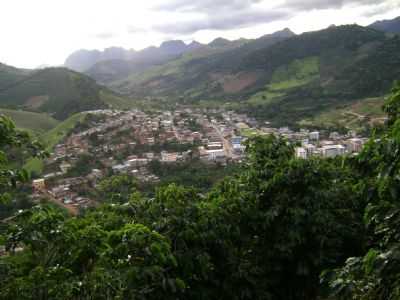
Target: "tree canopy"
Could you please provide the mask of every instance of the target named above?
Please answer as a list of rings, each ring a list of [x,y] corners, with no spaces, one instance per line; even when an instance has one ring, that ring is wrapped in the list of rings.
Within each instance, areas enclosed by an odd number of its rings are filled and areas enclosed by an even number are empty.
[[[123,175],[103,180],[99,188],[106,201],[99,207],[86,210],[82,215],[70,217],[53,207],[42,205],[20,212],[9,222],[3,240],[7,253],[0,258],[0,299],[268,299],[274,300],[345,299],[399,299],[400,207],[398,202],[400,173],[400,120],[398,115],[400,84],[386,104],[389,120],[384,134],[373,136],[359,156],[325,159],[316,157],[306,160],[294,158],[294,147],[284,139],[273,136],[251,138],[247,144],[247,159],[238,173],[226,178],[206,193],[200,193],[194,188],[171,184],[158,188],[153,198],[142,196],[136,188],[136,183]]]

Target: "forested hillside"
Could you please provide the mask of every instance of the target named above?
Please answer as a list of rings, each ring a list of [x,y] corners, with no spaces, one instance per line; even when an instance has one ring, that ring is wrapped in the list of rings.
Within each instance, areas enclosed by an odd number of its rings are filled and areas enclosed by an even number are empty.
[[[71,71],[64,68],[49,68],[41,70],[35,70],[27,71],[1,65],[0,74],[0,106],[15,109],[23,109],[36,112],[45,112],[57,119],[62,120],[77,112],[102,108],[107,106],[101,98],[100,92],[102,89],[94,80],[82,74]]]
[[[385,106],[388,121],[382,133],[372,137],[360,155],[327,159],[317,157],[306,160],[295,158],[293,146],[283,139],[274,136],[251,138],[247,144],[247,160],[237,174],[226,179],[206,193],[199,194],[195,189],[175,185],[159,188],[154,198],[143,197],[131,185],[127,190],[126,181],[113,181],[109,189],[102,189],[103,205],[85,211],[73,218],[53,207],[42,204],[19,212],[1,227],[0,244],[5,245],[6,251],[0,258],[0,299],[249,299],[322,300],[343,299],[378,300],[399,299],[399,234],[400,208],[398,204],[400,167],[400,84],[395,87]],[[5,149],[30,143],[17,133],[9,120],[1,118],[1,154],[6,158]],[[26,179],[23,172],[12,178],[0,174],[2,191],[14,192],[12,188]],[[6,161],[1,162],[2,170],[9,172]],[[32,154],[41,154],[38,147]]]
[[[369,27],[386,32],[391,33],[396,33],[396,34],[400,33],[400,17],[398,17],[396,18],[391,20],[387,20],[379,21],[375,22],[369,26]]]
[[[295,124],[300,121],[333,109],[339,106],[351,104],[366,98],[383,96],[389,92],[394,79],[400,76],[400,61],[398,55],[400,48],[399,36],[387,35],[382,31],[356,25],[332,26],[324,30],[306,33],[296,36],[290,35],[288,31],[251,41],[228,51],[201,56],[190,54],[185,55],[181,58],[116,81],[111,84],[112,88],[135,97],[161,98],[176,102],[195,105],[201,101],[223,104],[229,103],[232,108],[241,110],[280,125]]]

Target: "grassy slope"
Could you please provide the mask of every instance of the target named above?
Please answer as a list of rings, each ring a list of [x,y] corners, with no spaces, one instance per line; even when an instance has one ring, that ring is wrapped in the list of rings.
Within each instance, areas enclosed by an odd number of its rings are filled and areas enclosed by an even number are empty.
[[[0,71],[0,105],[9,108],[23,108],[27,107],[31,110],[42,112],[47,112],[57,119],[64,120],[75,113],[88,110],[102,108],[106,105],[100,100],[100,93],[101,87],[97,85],[95,81],[85,75],[68,70],[64,68],[50,68],[41,70],[33,71],[27,75],[18,69],[3,67]]]
[[[299,123],[302,125],[330,128],[345,128],[358,131],[362,131],[367,124],[370,125],[383,122],[385,115],[383,112],[382,107],[384,103],[384,97],[379,97],[377,98],[372,98],[360,100],[352,104],[339,107],[330,110],[319,114],[313,118],[304,120]]]
[[[53,147],[65,137],[71,129],[73,129],[77,123],[83,120],[86,114],[84,113],[79,113],[72,116],[60,123],[55,127],[49,131],[44,134],[41,139],[47,150],[51,151]],[[44,165],[42,160],[34,158],[28,161],[26,165],[24,166],[27,171],[32,172],[39,175],[43,172]]]
[[[50,130],[58,125],[59,121],[56,120],[50,116],[44,113],[37,113],[24,111],[20,110],[4,109],[0,109],[0,113],[12,118],[18,128],[32,132],[40,134]]]
[[[110,106],[115,109],[122,110],[129,109],[137,107],[137,102],[110,92],[103,89],[100,93],[100,97],[102,101]]]
[[[251,104],[262,105],[266,105],[282,98],[288,90],[306,85],[308,83],[319,78],[320,72],[320,62],[318,57],[309,57],[304,59],[292,61],[290,64],[281,66],[273,72],[271,83],[268,84],[264,90],[253,95],[248,101]]]
[[[85,117],[86,113],[82,112],[83,113],[78,113],[73,115],[64,121],[59,124],[54,128],[42,136],[42,139],[44,143],[49,151],[51,149],[67,135],[69,131],[73,129],[78,122],[83,121],[84,117]]]

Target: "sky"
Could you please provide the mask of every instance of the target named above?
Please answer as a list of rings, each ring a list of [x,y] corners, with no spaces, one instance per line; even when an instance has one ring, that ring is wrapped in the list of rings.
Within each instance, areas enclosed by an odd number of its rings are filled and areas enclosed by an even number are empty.
[[[152,45],[157,46],[165,40],[179,39],[189,42],[196,40],[205,44],[220,36],[229,39],[254,38],[286,28],[298,33],[322,29],[331,25],[354,24],[367,25],[377,20],[391,19],[400,15],[400,0],[111,0],[2,0],[0,16],[0,62],[18,67],[33,68],[43,65],[62,65],[69,54],[79,49],[102,49],[113,46],[139,50]]]

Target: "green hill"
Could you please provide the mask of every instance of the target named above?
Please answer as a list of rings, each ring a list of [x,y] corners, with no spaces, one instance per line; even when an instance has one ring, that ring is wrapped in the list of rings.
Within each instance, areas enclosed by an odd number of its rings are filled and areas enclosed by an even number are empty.
[[[56,119],[63,120],[75,113],[87,110],[103,108],[107,106],[101,99],[100,92],[103,89],[93,80],[85,75],[62,68],[50,68],[34,71],[25,71],[2,65],[0,67],[0,106],[11,108],[17,108],[32,111],[41,112],[45,112],[51,115]]]
[[[0,109],[0,113],[12,118],[18,128],[34,132],[35,133],[43,133],[48,131],[57,126],[59,121],[44,113],[27,112],[27,111],[7,109]]]
[[[277,125],[292,125],[341,105],[347,105],[367,98],[383,96],[389,92],[394,81],[400,78],[400,38],[371,28],[355,25],[332,26],[324,30],[306,33],[296,36],[266,37],[248,42],[241,46],[231,50],[204,56],[186,56],[114,83],[113,88],[136,97],[145,97],[167,99],[173,102],[179,101],[196,105],[204,100],[222,105],[229,102],[232,107],[262,119],[266,119]]]
[[[51,151],[57,143],[58,143],[76,126],[78,122],[82,121],[85,117],[86,113],[82,112],[83,113],[78,113],[71,116],[65,120],[61,122],[56,126],[50,130],[41,135],[40,139],[43,144],[47,149],[49,151]],[[23,167],[30,172],[38,175],[42,173],[44,165],[42,160],[37,158],[33,158],[27,162],[27,164]]]

